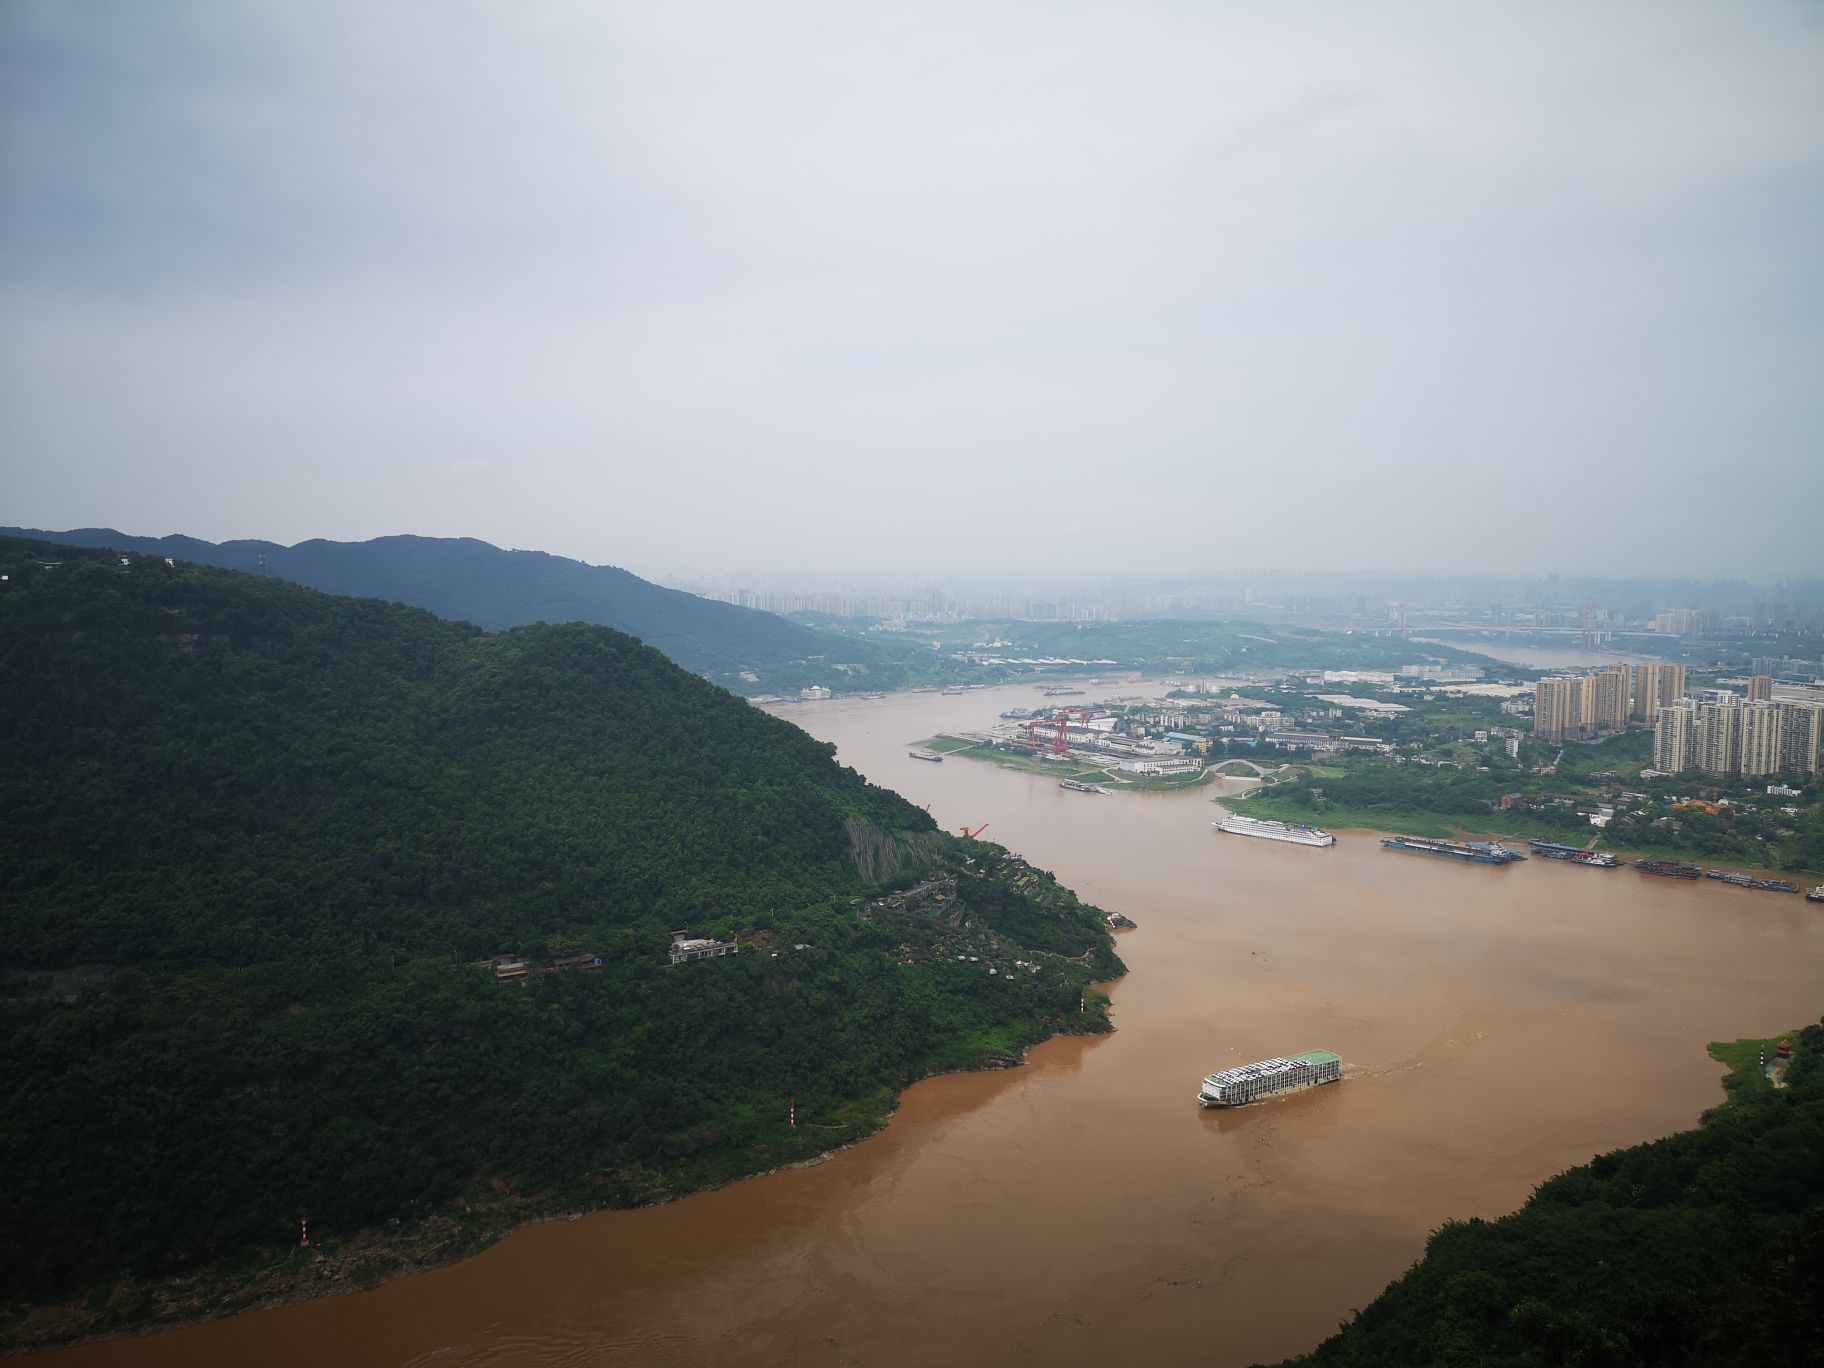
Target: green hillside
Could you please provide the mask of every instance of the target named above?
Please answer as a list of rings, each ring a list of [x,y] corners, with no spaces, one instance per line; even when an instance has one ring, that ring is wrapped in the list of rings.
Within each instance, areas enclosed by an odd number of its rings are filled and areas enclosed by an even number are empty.
[[[300,1210],[309,1212],[316,1258],[360,1232],[436,1232],[398,1258],[459,1253],[514,1219],[553,1207],[645,1202],[828,1149],[878,1125],[899,1085],[933,1070],[1006,1059],[1050,1032],[1107,1028],[1089,981],[1120,972],[1102,916],[1001,849],[936,833],[926,814],[833,762],[831,749],[611,630],[577,624],[485,632],[420,611],[197,566],[0,541],[1,713],[0,936],[0,1163],[10,1194],[0,1232],[0,1328],[11,1311],[18,1343],[283,1295]],[[671,931],[741,941],[734,957],[670,965]],[[24,1303],[63,1299],[96,1288],[82,1315],[24,1320]],[[503,982],[478,959],[525,956],[527,978]],[[157,1278],[200,1277],[178,1305]]]
[[[740,693],[792,693],[812,682],[842,690],[887,689],[922,680],[937,664],[928,649],[887,646],[817,631],[782,617],[656,585],[617,567],[593,565],[537,551],[503,549],[475,539],[391,536],[349,543],[315,539],[289,546],[246,539],[217,544],[185,536],[140,537],[105,528],[53,533],[27,529],[0,529],[0,535],[22,535],[71,546],[128,551],[286,579],[327,593],[385,599],[493,630],[538,623],[583,622],[613,627],[655,647],[682,667]]]

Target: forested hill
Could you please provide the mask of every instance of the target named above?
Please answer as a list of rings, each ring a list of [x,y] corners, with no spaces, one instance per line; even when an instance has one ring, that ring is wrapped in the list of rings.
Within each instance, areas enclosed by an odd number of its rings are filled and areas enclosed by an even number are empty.
[[[585,622],[613,627],[654,646],[678,664],[740,693],[790,693],[811,682],[850,688],[890,688],[904,682],[898,669],[871,643],[819,632],[782,617],[655,585],[620,568],[593,565],[537,551],[505,550],[476,539],[389,536],[361,542],[309,540],[290,547],[257,539],[213,543],[185,536],[141,537],[106,528],[51,532],[28,529],[0,529],[0,533],[66,545],[137,552],[290,580],[328,593],[385,599],[493,630],[536,623]],[[839,671],[836,664],[861,665],[856,672]]]
[[[7,1306],[181,1270],[222,1292],[286,1297],[299,1210],[310,1211],[316,1259],[371,1228],[448,1253],[531,1211],[650,1200],[813,1153],[868,1132],[905,1082],[936,1069],[1008,1057],[1049,1032],[1106,1028],[1089,980],[1120,972],[1102,916],[999,848],[936,833],[927,814],[835,763],[830,747],[687,672],[620,632],[577,624],[487,632],[416,610],[183,563],[0,541],[1,796],[0,1163],[10,1194],[0,1229],[0,1347],[26,1342]],[[33,1316],[28,1335],[72,1333],[196,1311],[137,1281],[134,1295],[95,1300],[75,1321]],[[739,942],[734,957],[669,964],[672,931]],[[483,957],[524,957],[526,977],[501,981]],[[230,1265],[259,1286],[209,1281]]]

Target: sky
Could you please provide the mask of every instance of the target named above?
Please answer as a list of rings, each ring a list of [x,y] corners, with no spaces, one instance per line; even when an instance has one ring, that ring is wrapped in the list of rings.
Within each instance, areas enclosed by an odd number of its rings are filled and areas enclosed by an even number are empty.
[[[1824,5],[1743,0],[1588,3],[996,3],[480,3],[8,0],[0,8],[0,523],[279,540],[458,534],[652,572],[785,566],[1044,573],[1196,572],[1235,566],[1776,579],[1824,573]]]

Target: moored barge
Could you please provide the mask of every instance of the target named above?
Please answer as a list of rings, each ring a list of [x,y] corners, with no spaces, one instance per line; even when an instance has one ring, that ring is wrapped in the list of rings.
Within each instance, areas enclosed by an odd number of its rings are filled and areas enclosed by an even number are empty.
[[[1747,874],[1712,869],[1705,872],[1705,878],[1729,883],[1736,886],[1747,887],[1755,886],[1756,881]]]
[[[1682,862],[1666,860],[1646,859],[1636,861],[1634,867],[1641,872],[1659,876],[1694,880],[1700,877],[1704,872],[1700,866]]]
[[[1381,840],[1383,848],[1412,851],[1479,863],[1501,865],[1525,859],[1524,855],[1497,844],[1482,842],[1463,842],[1399,835]]]
[[[1548,859],[1564,861],[1597,868],[1617,868],[1620,862],[1614,855],[1546,840],[1542,838],[1533,838],[1530,842],[1530,848],[1533,853]]]
[[[1705,877],[1728,883],[1734,886],[1759,890],[1786,893],[1799,893],[1798,887],[1789,881],[1778,879],[1757,879],[1745,873],[1727,872],[1716,870],[1706,871]]]

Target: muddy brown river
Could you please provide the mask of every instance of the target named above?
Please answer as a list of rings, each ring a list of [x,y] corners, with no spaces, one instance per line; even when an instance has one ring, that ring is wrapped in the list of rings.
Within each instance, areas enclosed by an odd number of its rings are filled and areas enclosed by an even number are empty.
[[[785,715],[839,747],[840,759],[925,806],[950,829],[966,822],[1057,873],[1086,897],[1139,923],[1119,944],[1131,974],[1114,988],[1115,1035],[1048,1042],[1019,1070],[929,1080],[912,1088],[884,1133],[813,1168],[770,1175],[663,1207],[528,1227],[473,1260],[366,1292],[45,1358],[48,1364],[289,1368],[502,1365],[1254,1364],[1309,1349],[1420,1255],[1427,1233],[1446,1219],[1511,1211],[1541,1179],[1600,1151],[1685,1128],[1722,1097],[1705,1042],[1790,1028],[1824,1012],[1824,911],[1800,898],[1537,861],[1496,869],[1383,850],[1368,833],[1346,833],[1327,851],[1214,834],[1212,792],[1087,796],[981,762],[910,760],[906,746],[945,727],[986,728],[1002,708],[1039,701],[1034,688],[796,705]],[[1209,1070],[1319,1046],[1344,1057],[1344,1083],[1226,1113],[1200,1111],[1193,1096]]]

